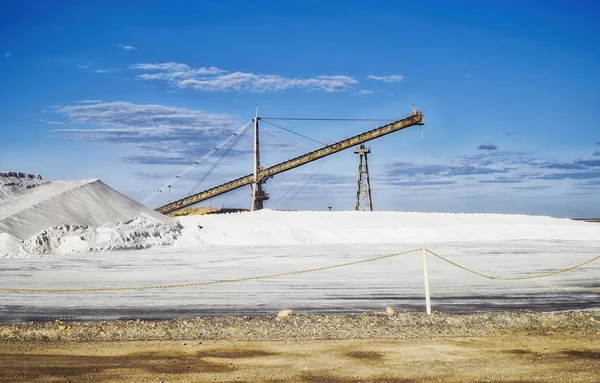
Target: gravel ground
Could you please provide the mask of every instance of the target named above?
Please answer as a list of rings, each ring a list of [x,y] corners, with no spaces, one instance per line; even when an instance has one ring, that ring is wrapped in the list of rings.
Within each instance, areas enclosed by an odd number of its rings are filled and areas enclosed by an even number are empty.
[[[455,337],[484,337],[517,332],[532,335],[550,335],[556,333],[564,333],[578,335],[600,336],[600,311],[586,311],[551,313],[544,313],[529,311],[518,311],[463,315],[455,315],[434,312],[431,316],[418,313],[379,313],[355,315],[293,315],[281,318],[272,316],[209,317],[163,321],[69,322],[25,323],[0,325],[0,341],[63,341],[68,342],[159,340],[261,341],[306,340],[387,339],[425,339]]]

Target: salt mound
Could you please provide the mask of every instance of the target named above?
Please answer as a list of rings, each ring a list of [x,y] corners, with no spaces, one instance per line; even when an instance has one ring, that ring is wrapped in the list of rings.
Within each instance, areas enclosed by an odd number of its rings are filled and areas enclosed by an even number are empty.
[[[74,253],[96,252],[122,250],[142,249],[160,246],[171,246],[180,234],[181,226],[177,224],[167,223],[145,216],[109,227],[95,227],[64,225],[51,227],[38,233],[27,240],[20,240],[6,233],[0,233],[0,258],[28,258],[33,256],[66,255]]]
[[[463,214],[396,212],[370,212],[348,211],[330,212],[304,211],[290,212],[263,210],[258,212],[180,217],[180,221],[184,227],[181,237],[176,240],[174,247],[185,248],[207,245],[242,246],[334,244],[364,244],[405,243],[424,245],[437,242],[464,242],[530,240],[567,240],[600,241],[600,224],[541,216],[498,214]]]
[[[5,200],[16,197],[26,192],[30,189],[46,183],[39,174],[29,174],[17,172],[0,172],[0,203]]]
[[[0,233],[4,232],[21,240],[26,240],[45,229],[64,225],[93,227],[114,225],[118,222],[125,222],[138,217],[145,216],[164,223],[174,223],[174,221],[119,193],[99,180],[88,180],[84,181],[59,181],[40,184],[33,188],[19,191],[18,196],[0,201]]]
[[[99,180],[45,182],[39,175],[11,172],[0,173],[0,258],[18,258],[54,254],[64,254],[129,249],[142,249],[150,247],[172,245],[181,232],[181,226],[178,222],[152,210],[114,190]]]

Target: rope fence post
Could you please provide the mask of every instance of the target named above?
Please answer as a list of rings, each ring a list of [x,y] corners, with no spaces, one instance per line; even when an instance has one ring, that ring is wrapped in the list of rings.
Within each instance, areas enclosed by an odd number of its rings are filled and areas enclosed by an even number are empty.
[[[427,258],[427,254],[426,250],[423,246],[421,249],[422,255],[423,268],[424,280],[425,291],[426,305],[426,311],[427,315],[431,315],[430,289],[429,288],[428,269]]]

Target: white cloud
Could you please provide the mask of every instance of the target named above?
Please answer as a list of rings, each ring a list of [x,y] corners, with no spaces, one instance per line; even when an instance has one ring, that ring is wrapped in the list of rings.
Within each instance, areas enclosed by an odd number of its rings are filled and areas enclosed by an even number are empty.
[[[85,104],[90,103],[99,103],[103,101],[99,100],[79,100],[81,101],[77,101],[77,103],[81,103]]]
[[[189,88],[204,91],[276,92],[293,88],[311,90],[319,90],[329,92],[347,91],[353,85],[359,82],[351,77],[341,75],[325,76],[318,76],[306,79],[290,78],[277,75],[268,75],[240,72],[230,72],[214,67],[207,67],[193,68],[187,65],[173,62],[166,63],[142,63],[134,65],[132,69],[141,70],[146,72],[136,77],[140,80],[158,80],[165,81],[174,86],[181,88]]]
[[[63,122],[49,121],[48,120],[47,124],[52,125],[65,125],[67,124]]]
[[[90,68],[86,65],[76,65],[77,68],[84,69],[84,70]]]
[[[96,69],[95,72],[98,73],[110,73],[115,72],[121,70],[119,69]]]
[[[357,94],[362,95],[372,94],[376,91],[370,90],[368,90],[362,89],[358,91]]]
[[[395,82],[399,82],[405,79],[405,77],[401,75],[378,76],[372,75],[368,75],[367,78],[372,80],[381,81],[389,83]]]
[[[137,50],[137,48],[133,46],[124,44],[118,44],[117,46],[122,49],[125,50]]]
[[[192,70],[188,65],[172,62],[168,62],[164,63],[154,64],[144,63],[136,64],[132,66],[133,69],[148,70],[157,70],[173,72],[186,72]]]
[[[230,134],[239,127],[232,116],[223,114],[210,114],[202,111],[161,105],[143,105],[124,102],[93,103],[94,100],[84,100],[85,104],[62,106],[55,111],[66,116],[73,123],[91,125],[91,128],[67,129],[54,129],[59,138],[97,142],[109,142],[127,144],[135,148],[137,154],[124,158],[125,161],[156,164],[190,163],[209,150],[224,137]]]

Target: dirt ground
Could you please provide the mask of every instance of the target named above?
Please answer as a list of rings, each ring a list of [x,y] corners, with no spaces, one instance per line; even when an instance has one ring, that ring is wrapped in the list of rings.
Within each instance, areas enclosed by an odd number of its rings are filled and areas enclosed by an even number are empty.
[[[290,341],[138,341],[116,342],[52,342],[0,341],[0,382],[247,382],[420,382],[424,381],[447,382],[600,382],[600,338],[596,335],[577,335],[571,334],[531,335],[516,333],[502,336],[416,339],[330,340]]]
[[[84,382],[384,382],[600,382],[600,311],[548,313],[525,311],[460,315],[407,313],[344,315],[293,315],[286,317],[205,317],[159,321],[61,322],[0,324],[0,383]]]

